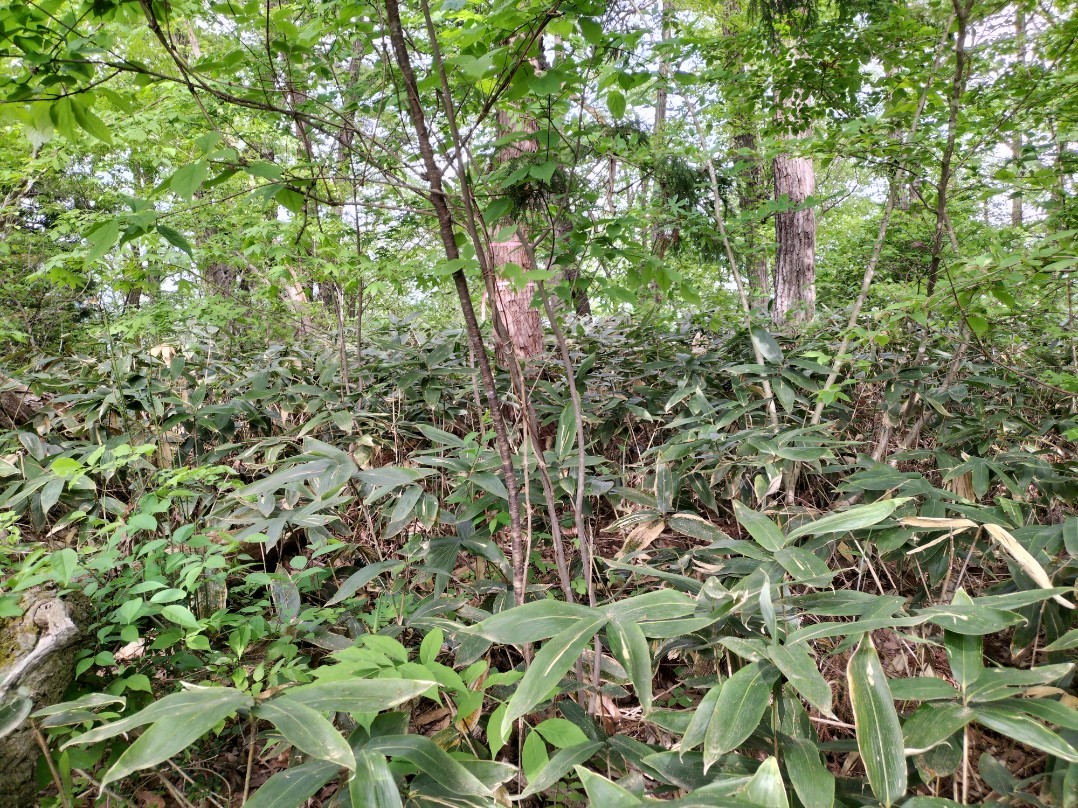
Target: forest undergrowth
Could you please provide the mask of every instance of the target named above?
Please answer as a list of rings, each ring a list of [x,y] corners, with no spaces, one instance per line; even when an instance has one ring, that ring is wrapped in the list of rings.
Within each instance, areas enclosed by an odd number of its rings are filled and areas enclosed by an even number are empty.
[[[430,333],[408,322],[372,337],[343,374],[338,350],[311,342],[253,350],[211,331],[148,348],[118,341],[96,355],[43,358],[9,379],[0,448],[0,620],[22,620],[25,593],[45,587],[86,598],[88,615],[66,703],[39,709],[15,693],[1,709],[0,732],[32,715],[41,805],[236,806],[563,805],[909,805],[1075,805],[1078,788],[1078,713],[1073,689],[1078,538],[1075,398],[1011,372],[1000,355],[961,341],[911,335],[858,347],[845,383],[821,396],[834,348],[810,335],[791,342],[762,331],[673,330],[595,319],[570,328],[569,345],[581,407],[577,413],[555,354],[540,354],[523,377],[539,433],[528,441],[520,391],[504,397],[525,519],[527,602],[514,606],[508,504],[490,421],[460,332]]]

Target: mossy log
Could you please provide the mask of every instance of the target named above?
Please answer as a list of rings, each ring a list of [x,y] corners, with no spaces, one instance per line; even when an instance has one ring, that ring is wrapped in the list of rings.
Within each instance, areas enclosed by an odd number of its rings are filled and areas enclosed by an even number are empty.
[[[88,624],[89,602],[81,595],[69,594],[59,598],[53,590],[37,589],[26,592],[22,598],[23,616],[0,621],[0,705],[10,704],[14,700],[29,700],[35,709],[58,703],[73,680],[76,651]],[[0,797],[3,805],[18,808],[37,805],[35,769],[41,755],[29,718],[24,720],[0,738]]]

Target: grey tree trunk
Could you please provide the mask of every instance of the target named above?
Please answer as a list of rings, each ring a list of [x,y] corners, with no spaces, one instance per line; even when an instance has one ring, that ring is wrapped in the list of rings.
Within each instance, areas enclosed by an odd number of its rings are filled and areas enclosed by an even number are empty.
[[[808,321],[814,317],[816,292],[815,286],[816,222],[814,208],[801,206],[815,191],[814,165],[811,158],[782,154],[773,160],[776,199],[787,198],[791,209],[775,215],[776,248],[774,320],[776,324]]]

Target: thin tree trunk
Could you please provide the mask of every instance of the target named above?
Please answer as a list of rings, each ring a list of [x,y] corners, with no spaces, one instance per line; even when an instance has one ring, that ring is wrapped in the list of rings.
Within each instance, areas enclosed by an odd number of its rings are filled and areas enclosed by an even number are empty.
[[[512,583],[514,601],[518,604],[524,603],[526,573],[519,493],[511,446],[493,373],[480,332],[464,272],[458,268],[452,275],[466,326],[466,331],[478,365],[491,417],[502,468],[502,476],[507,492],[510,519]],[[435,213],[446,258],[452,261],[458,260],[460,256],[453,229],[453,220],[441,179],[441,171],[435,159],[418,90],[417,82],[406,47],[397,0],[386,0],[387,26],[393,52],[401,73],[408,104],[408,110],[416,135],[430,190],[430,200]]]
[[[955,149],[957,134],[957,122],[961,99],[966,79],[966,62],[965,41],[968,16],[972,7],[972,0],[953,0],[954,15],[958,25],[955,48],[955,71],[952,84],[949,102],[948,134],[941,161],[940,178],[937,189],[935,226],[931,257],[927,276],[926,293],[930,297],[934,292],[942,259],[943,239],[947,229],[947,207],[949,186],[952,175],[952,161]]]
[[[1015,9],[1015,16],[1014,27],[1019,69],[1024,72],[1025,64],[1025,19],[1023,10],[1019,7]],[[1011,144],[1012,153],[1014,158],[1016,175],[1021,178],[1023,173],[1022,158],[1023,139],[1021,131],[1017,130],[1014,134]],[[1020,193],[1016,193],[1012,196],[1011,205],[1011,224],[1015,227],[1022,227],[1024,218],[1023,201]]]

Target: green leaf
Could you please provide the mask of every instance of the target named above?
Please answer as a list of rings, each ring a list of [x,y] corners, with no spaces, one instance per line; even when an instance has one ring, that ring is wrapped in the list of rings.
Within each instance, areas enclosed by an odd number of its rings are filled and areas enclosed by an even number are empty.
[[[886,806],[891,806],[906,793],[907,777],[901,728],[885,675],[870,636],[866,635],[848,663],[847,677],[856,730],[857,743],[873,793]]]
[[[976,681],[983,669],[983,642],[978,635],[964,634],[944,630],[944,642],[947,658],[953,675],[963,693],[967,692],[972,684]],[[963,589],[959,587],[952,599],[952,605],[961,606],[969,606],[973,601]]]
[[[579,620],[593,616],[595,612],[590,607],[551,599],[545,599],[524,604],[494,615],[471,627],[470,631],[496,643],[521,645],[548,639],[576,624]]]
[[[704,696],[696,708],[682,738],[679,748],[682,753],[690,751],[704,742],[708,727],[714,718],[719,697],[721,693],[722,685],[720,684],[711,688]]]
[[[833,717],[832,706],[833,695],[829,685],[820,672],[815,662],[808,652],[801,646],[788,646],[776,645],[768,648],[767,653],[772,662],[779,670],[793,688],[807,701],[825,715]]]
[[[534,729],[550,744],[559,749],[575,747],[588,742],[588,738],[578,726],[564,718],[550,718],[536,725]]]
[[[1058,735],[1033,718],[1008,705],[995,704],[975,707],[975,719],[981,724],[1001,734],[1006,738],[1022,743],[1072,763],[1078,763],[1078,750]]]
[[[620,120],[625,114],[627,107],[627,103],[625,95],[617,90],[612,90],[607,94],[606,101],[607,107],[611,114],[616,120]]]
[[[733,504],[735,517],[737,521],[761,547],[773,553],[783,548],[788,540],[774,522],[763,514],[753,511],[738,500],[734,500]]]
[[[429,631],[420,644],[419,661],[424,665],[429,665],[435,663],[443,645],[444,641],[444,631],[440,628],[436,627]]]
[[[170,621],[190,630],[199,630],[201,626],[198,620],[195,616],[187,607],[177,604],[170,604],[163,607],[161,611],[161,616]]]
[[[186,200],[190,200],[205,180],[208,174],[209,163],[202,161],[198,161],[182,167],[174,173],[169,182],[170,187],[177,195]]]
[[[292,687],[285,692],[289,699],[321,712],[371,713],[389,709],[419,696],[438,684],[434,681],[395,679],[356,679],[352,680],[320,682]]]
[[[389,735],[373,738],[366,744],[365,749],[382,754],[387,757],[404,759],[432,778],[441,786],[458,795],[472,795],[485,798],[492,797],[492,791],[474,775],[431,740],[423,736],[408,734],[410,735]]]
[[[743,800],[749,804],[763,808],[789,808],[789,802],[786,795],[786,790],[779,767],[777,758],[770,756],[761,765],[741,793]]]
[[[906,754],[920,754],[942,743],[967,725],[973,718],[973,712],[957,703],[944,703],[942,704],[923,704],[907,719],[902,728]]]
[[[186,711],[171,714],[153,724],[126,749],[102,778],[102,785],[106,785],[129,775],[141,769],[154,767],[184,750],[238,709],[251,706],[253,702],[250,696],[232,688],[210,687],[192,691],[196,696]],[[77,740],[84,743],[85,736]]]
[[[640,705],[645,715],[650,711],[652,703],[652,663],[649,643],[637,622],[614,619],[606,626],[606,635],[613,655],[628,673]]]
[[[524,772],[526,778],[531,779],[540,773],[549,761],[546,747],[541,736],[536,731],[529,731],[526,736],[521,748],[520,765]]]
[[[563,410],[559,419],[555,443],[555,453],[559,459],[567,458],[572,450],[576,440],[577,420],[573,406],[570,402]]]
[[[331,762],[351,770],[355,770],[356,762],[351,748],[339,731],[317,710],[282,695],[257,705],[253,711],[256,716],[272,723],[278,729],[285,740],[301,751],[312,757]]]
[[[805,808],[831,808],[834,804],[836,778],[821,761],[819,750],[814,742],[806,738],[791,737],[783,739],[783,753],[787,772],[797,796]]]
[[[377,576],[385,573],[396,574],[404,567],[404,562],[389,560],[369,564],[349,576],[341,585],[333,597],[326,602],[326,606],[332,606],[342,602],[347,599]]]
[[[670,513],[673,509],[673,502],[676,495],[677,482],[673,473],[668,464],[657,461],[655,469],[655,492],[657,507],[660,514]]]
[[[352,808],[403,808],[403,803],[396,782],[384,756],[363,748],[356,755],[356,770],[348,785]]]
[[[667,527],[682,535],[708,542],[731,541],[731,537],[709,521],[695,514],[687,513],[678,513],[668,515],[665,520]]]
[[[68,586],[79,566],[78,555],[74,549],[70,548],[64,548],[53,554],[50,559],[50,565],[60,584],[65,587]]]
[[[305,196],[292,188],[285,186],[275,193],[275,198],[278,203],[292,213],[298,215],[303,213],[305,201]]]
[[[709,724],[704,741],[704,769],[705,773],[721,756],[738,747],[756,731],[770,702],[771,689],[780,674],[777,668],[766,662],[754,662],[738,671],[723,684],[716,704],[714,717]]]
[[[836,573],[831,570],[826,563],[813,553],[803,547],[783,547],[774,554],[774,558],[790,575],[795,582],[806,586],[819,587],[826,586],[834,577]]]
[[[508,729],[516,719],[525,716],[537,705],[547,698],[563,676],[576,662],[591,639],[608,622],[605,615],[580,618],[572,625],[545,643],[525,672],[509,702],[503,722],[503,733],[508,735]]]
[[[804,524],[789,533],[787,540],[792,541],[807,535],[812,536],[835,533],[845,533],[866,528],[881,522],[892,514],[896,508],[908,501],[908,497],[883,500],[867,505],[858,506],[846,511],[829,515],[810,523]]]
[[[73,103],[72,109],[76,121],[81,128],[95,138],[109,145],[113,142],[111,133],[105,123],[92,112],[87,105],[80,103]]]
[[[554,755],[544,767],[533,777],[529,777],[529,786],[518,796],[521,800],[551,788],[561,780],[571,768],[588,760],[604,747],[603,742],[588,742],[562,749]]]
[[[244,803],[243,808],[296,808],[302,806],[333,778],[341,772],[338,765],[322,761],[313,761],[288,768],[273,775]]]
[[[185,236],[173,228],[163,225],[157,224],[156,231],[171,244],[185,253],[189,256],[193,257],[193,248]]]
[[[751,339],[754,346],[759,352],[763,359],[770,364],[779,365],[784,361],[784,355],[782,349],[774,338],[768,331],[761,327],[754,325],[751,329]]]
[[[619,785],[579,765],[574,768],[588,797],[589,805],[604,808],[632,808],[643,805],[642,801],[630,792]]]
[[[90,243],[91,247],[85,258],[85,264],[89,265],[97,261],[109,252],[119,238],[120,228],[120,223],[118,219],[112,218],[92,230],[86,237]]]
[[[932,607],[918,610],[917,614],[929,616],[929,621],[953,633],[981,636],[1000,632],[1016,624],[1024,621],[1023,617],[1015,612],[978,605],[967,605],[953,604],[949,606]]]

